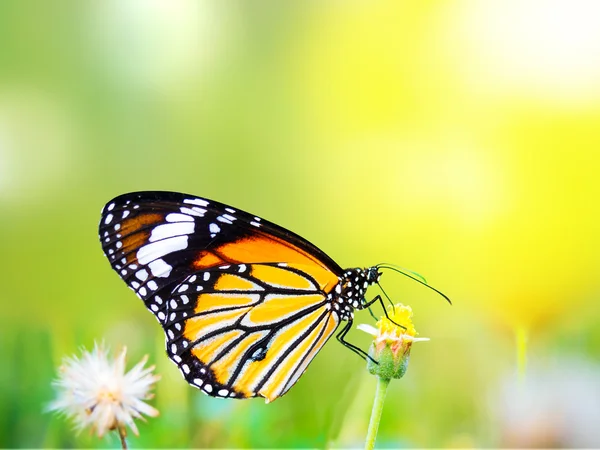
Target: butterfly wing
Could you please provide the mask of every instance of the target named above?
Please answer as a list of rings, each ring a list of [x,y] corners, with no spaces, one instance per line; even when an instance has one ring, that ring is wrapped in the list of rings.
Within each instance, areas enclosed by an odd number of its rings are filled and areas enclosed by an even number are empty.
[[[270,401],[284,394],[297,380],[321,347],[335,330],[339,322],[337,315],[331,313],[331,303],[316,281],[304,271],[280,263],[228,265],[204,270],[185,279],[177,288],[169,303],[169,314],[163,324],[167,337],[167,353],[176,362],[189,383],[212,395],[243,398],[260,395]]]
[[[113,268],[146,304],[162,325],[167,335],[167,351],[188,381],[210,395],[240,397],[261,395],[270,400],[282,395],[294,384],[321,347],[335,330],[339,322],[337,314],[332,312],[329,294],[338,282],[342,269],[317,247],[292,232],[260,218],[211,200],[172,192],[140,192],[118,196],[103,208],[99,231],[103,249]]]

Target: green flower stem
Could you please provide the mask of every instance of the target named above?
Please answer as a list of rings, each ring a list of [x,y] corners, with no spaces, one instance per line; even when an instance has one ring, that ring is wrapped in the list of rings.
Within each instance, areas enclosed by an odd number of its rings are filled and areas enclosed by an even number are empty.
[[[384,403],[388,385],[391,379],[387,378],[378,377],[377,378],[378,381],[369,425],[365,446],[365,450],[371,450],[374,448]]]

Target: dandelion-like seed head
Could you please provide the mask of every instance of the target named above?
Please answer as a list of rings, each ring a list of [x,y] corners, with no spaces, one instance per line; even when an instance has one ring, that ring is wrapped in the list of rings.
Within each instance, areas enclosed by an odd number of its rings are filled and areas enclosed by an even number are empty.
[[[96,345],[91,353],[83,349],[81,357],[74,356],[65,358],[59,370],[59,376],[53,383],[57,392],[57,398],[49,405],[48,410],[60,412],[72,419],[78,429],[90,428],[100,438],[109,430],[118,430],[123,436],[127,425],[135,435],[139,434],[134,418],[145,420],[143,416],[156,417],[159,411],[144,402],[152,397],[151,390],[160,377],[153,374],[154,366],[146,367],[147,357],[145,357],[129,371],[125,373],[126,347],[114,359],[110,359],[108,350],[102,345]]]
[[[373,342],[369,350],[369,355],[376,363],[371,360],[367,360],[367,368],[371,373],[387,379],[402,377],[406,371],[413,342],[430,340],[426,338],[417,338],[417,333],[412,321],[412,310],[410,306],[399,304],[388,307],[387,316],[382,316],[375,326],[360,324],[357,328],[374,336]]]

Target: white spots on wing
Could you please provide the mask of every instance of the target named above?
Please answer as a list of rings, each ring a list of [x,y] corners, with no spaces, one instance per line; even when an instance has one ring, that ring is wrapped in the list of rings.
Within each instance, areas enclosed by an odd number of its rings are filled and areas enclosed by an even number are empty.
[[[172,358],[175,362],[180,363],[181,363],[182,359],[180,356],[176,355],[172,355]]]
[[[107,209],[109,212],[113,210],[115,206],[115,203],[111,203],[107,208]]]
[[[342,286],[338,283],[335,288],[335,292],[338,294],[341,294],[342,290],[341,287]]]
[[[245,272],[247,268],[247,266],[243,264],[240,264],[238,268],[238,272],[241,273]]]
[[[186,214],[173,213],[169,213],[165,218],[166,221],[171,223],[176,222],[193,222],[194,220],[192,217]]]
[[[183,304],[188,304],[189,302],[189,297],[186,295],[181,295],[180,297],[182,301]]]
[[[135,264],[131,264],[127,267],[129,267],[129,269],[133,270],[137,269],[138,266]]]
[[[207,210],[206,209],[195,206],[191,208],[184,207],[180,207],[180,211],[185,214],[194,216],[203,217],[204,217],[205,214]]]
[[[166,278],[171,274],[172,267],[163,260],[161,259],[156,259],[148,264],[148,268],[152,271],[153,276],[158,277],[162,277]]]
[[[184,340],[183,342],[182,340],[182,346],[185,348],[187,348],[189,344],[188,343],[188,342]]]
[[[169,304],[171,308],[172,309],[176,309],[177,307],[177,302],[173,299],[171,299]]]
[[[126,264],[127,262],[126,258],[122,258],[121,261],[122,264]]]
[[[203,383],[203,380],[199,378],[195,378],[194,380],[193,378],[193,382],[196,386],[201,387]]]
[[[169,321],[173,322],[174,321],[176,317],[176,313],[174,312],[172,312],[169,317]]]
[[[177,236],[144,245],[138,251],[136,256],[140,264],[147,264],[164,256],[180,250],[186,249],[188,245],[188,235],[183,236]]]
[[[130,213],[130,211],[129,210],[125,210],[124,212],[123,210],[122,219],[125,219]]]
[[[188,280],[189,283],[194,283],[196,281],[197,277],[196,275],[192,275]]]
[[[276,264],[280,267],[287,267],[288,264],[284,262],[283,262]]]
[[[156,291],[158,287],[157,284],[154,280],[149,280],[147,284],[147,287],[153,291]]]
[[[160,296],[156,295],[154,298],[157,304],[161,305],[163,302],[162,298]]]
[[[255,221],[251,221],[250,224],[256,227],[260,227],[260,223],[259,223]]]
[[[117,241],[116,246],[117,249],[120,249],[122,246],[123,245],[121,241]]]
[[[203,366],[200,370],[200,373],[205,374],[206,372],[206,370]]]
[[[121,226],[121,225],[122,224],[118,223],[114,225],[114,230],[116,231],[120,230]]]
[[[120,272],[122,276],[126,276],[127,275],[127,271],[123,269],[124,270],[120,270],[122,271]]]
[[[189,285],[187,284],[183,284],[178,288],[178,292],[184,292],[188,289]]]
[[[229,395],[229,391],[226,389],[222,389],[220,390],[216,393],[220,396],[227,397],[225,396]]]
[[[212,222],[209,226],[209,231],[214,234],[216,234],[220,232],[220,228],[217,224],[213,223]]]
[[[261,220],[261,218],[255,216],[254,219],[256,222],[260,222]]]
[[[177,348],[176,344],[172,344],[171,347],[171,353],[176,354],[177,352]]]
[[[140,287],[138,292],[141,296],[145,296],[147,295],[147,291],[145,287]]]
[[[137,278],[142,281],[146,281],[148,277],[148,272],[144,269],[139,269],[141,270],[137,271],[135,275],[136,277]]]
[[[161,310],[159,313],[158,311],[157,317],[158,317],[160,321],[164,321],[166,317],[164,313]]]
[[[154,242],[179,236],[191,234],[194,232],[195,224],[192,220],[192,222],[179,222],[164,224],[157,226],[153,229],[150,237],[148,242]]]
[[[222,265],[224,266],[219,266],[219,269],[224,270],[228,269],[232,266],[230,265]]]
[[[226,207],[225,210],[226,211],[232,214],[234,214],[236,212],[235,209],[228,207]]]
[[[222,223],[232,224],[233,222],[232,220],[224,217],[228,215],[217,216],[217,221],[224,222]],[[235,218],[234,219],[235,221]]]
[[[133,209],[139,209],[140,205],[138,204],[137,204],[133,206]]]
[[[197,205],[203,207],[205,207],[209,205],[208,201],[202,199],[196,198],[194,199],[184,199],[183,201],[184,203]]]
[[[159,309],[158,305],[154,304],[153,303],[150,307],[153,312],[157,312]]]
[[[203,279],[205,282],[209,280],[210,278],[210,273],[208,272],[204,272],[203,277]]]
[[[174,339],[175,335],[174,333],[170,328],[168,331],[167,329],[167,334],[170,340]]]
[[[180,323],[176,323],[175,326],[175,328],[179,331],[181,331],[181,327],[182,328]]]
[[[207,393],[211,393],[213,389],[211,385],[210,384],[206,384],[204,387],[204,389]]]
[[[134,289],[138,289],[140,287],[140,283],[136,282],[137,281],[133,281],[130,283],[131,285]]]
[[[183,371],[186,375],[190,373],[190,369],[188,365],[187,364],[183,364],[181,367]]]
[[[114,254],[114,250],[112,249],[108,249],[108,253],[109,255],[113,255]]]
[[[114,216],[112,216],[114,215],[109,213],[105,218],[105,223],[104,221],[105,225],[106,225],[110,224]]]

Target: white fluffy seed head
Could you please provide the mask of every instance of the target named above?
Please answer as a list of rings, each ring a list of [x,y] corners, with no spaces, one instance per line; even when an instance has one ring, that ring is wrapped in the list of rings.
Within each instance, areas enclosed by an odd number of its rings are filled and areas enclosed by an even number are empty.
[[[153,374],[154,366],[146,367],[147,357],[145,357],[128,372],[125,372],[126,349],[112,359],[104,345],[95,345],[94,350],[90,352],[83,350],[81,357],[74,356],[65,358],[59,370],[59,377],[53,384],[57,392],[57,398],[48,406],[48,410],[60,412],[71,418],[79,429],[89,428],[100,437],[108,431],[127,426],[138,436],[139,432],[133,420],[145,416],[155,417],[160,412],[143,401],[152,397],[151,390],[160,377]]]

